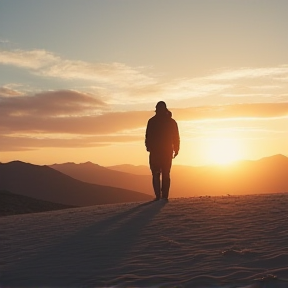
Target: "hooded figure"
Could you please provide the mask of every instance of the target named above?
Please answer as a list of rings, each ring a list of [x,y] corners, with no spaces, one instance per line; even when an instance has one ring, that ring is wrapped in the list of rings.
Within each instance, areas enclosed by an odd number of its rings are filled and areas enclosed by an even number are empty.
[[[149,162],[153,180],[152,181],[155,194],[157,201],[161,198],[168,200],[170,185],[170,171],[172,163],[172,158],[175,158],[178,154],[180,144],[180,140],[177,122],[172,117],[172,113],[168,110],[165,101],[159,101],[156,106],[156,115],[149,119],[147,124],[145,142],[146,150],[150,152],[149,158]],[[162,182],[160,178],[162,174]]]

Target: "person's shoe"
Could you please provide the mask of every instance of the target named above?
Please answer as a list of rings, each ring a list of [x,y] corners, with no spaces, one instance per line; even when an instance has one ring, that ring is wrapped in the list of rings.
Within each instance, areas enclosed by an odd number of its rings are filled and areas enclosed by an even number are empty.
[[[154,201],[159,201],[160,199],[159,195],[158,198],[156,195],[156,199],[155,197]]]
[[[162,197],[162,200],[168,202],[169,201],[168,198],[164,197]]]

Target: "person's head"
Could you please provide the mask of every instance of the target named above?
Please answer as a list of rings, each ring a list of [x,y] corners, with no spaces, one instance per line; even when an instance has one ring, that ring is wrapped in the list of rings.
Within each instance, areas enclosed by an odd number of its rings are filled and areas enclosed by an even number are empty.
[[[156,105],[156,114],[166,114],[167,112],[167,107],[165,102],[163,101],[159,101]]]

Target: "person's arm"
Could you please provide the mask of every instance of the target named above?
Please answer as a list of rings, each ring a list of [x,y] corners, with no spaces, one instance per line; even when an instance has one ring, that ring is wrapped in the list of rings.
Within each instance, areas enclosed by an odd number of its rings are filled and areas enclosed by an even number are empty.
[[[151,144],[150,146],[151,139],[150,141],[151,137],[150,135],[151,131],[150,133],[151,128],[150,121],[148,121],[146,129],[145,138],[145,143],[146,149],[149,153],[151,146],[150,148]]]
[[[176,121],[173,118],[173,128],[172,135],[173,147],[174,153],[173,157],[175,158],[178,155],[180,147],[180,138],[178,126]]]

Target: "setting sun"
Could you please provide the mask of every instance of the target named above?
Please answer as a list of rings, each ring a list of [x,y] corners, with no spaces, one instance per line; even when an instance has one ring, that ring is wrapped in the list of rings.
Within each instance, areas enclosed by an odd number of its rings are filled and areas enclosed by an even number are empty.
[[[235,139],[227,138],[212,138],[214,139],[209,139],[206,144],[205,150],[207,161],[208,161],[212,164],[223,165],[228,164],[234,161],[238,160],[242,158],[241,146],[239,140]]]

